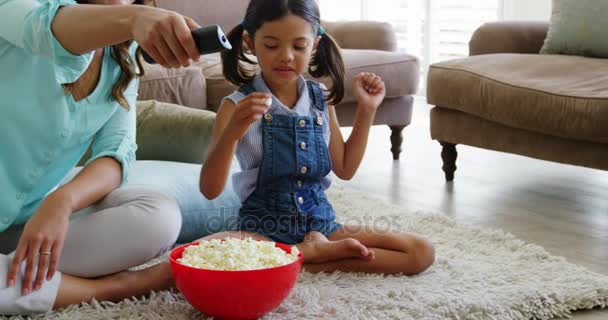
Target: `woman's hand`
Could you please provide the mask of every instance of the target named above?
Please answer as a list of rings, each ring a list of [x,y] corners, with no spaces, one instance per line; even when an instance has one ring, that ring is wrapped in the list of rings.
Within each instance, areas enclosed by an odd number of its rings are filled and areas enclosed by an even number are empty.
[[[22,295],[26,295],[32,292],[32,283],[34,290],[38,290],[45,279],[49,280],[54,276],[63,247],[69,223],[69,217],[72,212],[69,199],[57,193],[53,193],[46,198],[34,215],[26,224],[20,239],[13,259],[8,272],[8,286],[14,286],[22,262],[26,260],[26,266],[22,284]]]
[[[253,122],[260,120],[270,107],[272,102],[272,95],[268,93],[256,92],[244,98],[237,104],[229,122],[223,133],[229,135],[231,139],[238,140],[243,137]]]
[[[385,84],[380,77],[373,73],[364,72],[359,74],[355,77],[353,88],[355,98],[358,102],[358,104],[370,111],[375,111],[381,103],[385,96],[386,92]]]
[[[132,23],[131,32],[133,38],[156,62],[165,67],[170,67],[177,68],[181,66],[189,66],[190,60],[199,61],[200,54],[192,36],[190,31],[201,27],[193,19],[168,10],[157,8],[141,6],[135,15]]]

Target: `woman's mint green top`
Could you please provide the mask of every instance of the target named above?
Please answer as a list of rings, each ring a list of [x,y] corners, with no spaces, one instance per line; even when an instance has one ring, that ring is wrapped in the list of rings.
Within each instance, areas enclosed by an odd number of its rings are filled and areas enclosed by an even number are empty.
[[[46,195],[52,191],[81,158],[92,142],[93,155],[89,162],[101,157],[113,157],[122,164],[123,184],[135,157],[135,105],[138,81],[132,81],[124,94],[130,106],[128,112],[111,95],[113,85],[121,76],[121,69],[112,57],[110,48],[105,48],[99,82],[93,93],[85,99],[76,102],[71,95],[65,95],[62,84],[75,82],[85,72],[93,58],[93,53],[74,55],[65,50],[52,34],[51,23],[60,7],[77,4],[71,0],[0,0],[0,213],[0,232],[14,224],[23,224],[32,216]],[[131,51],[133,55],[135,44]]]

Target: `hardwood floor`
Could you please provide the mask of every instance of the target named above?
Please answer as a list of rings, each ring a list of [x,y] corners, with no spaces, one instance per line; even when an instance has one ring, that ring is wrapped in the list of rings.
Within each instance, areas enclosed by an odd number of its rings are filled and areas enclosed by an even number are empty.
[[[423,209],[443,212],[462,222],[502,229],[513,234],[523,240],[540,245],[553,254],[563,256],[572,262],[596,272],[608,275],[608,172],[555,163],[465,146],[456,146],[459,153],[454,183],[446,183],[441,169],[440,144],[431,140],[429,126],[429,108],[423,98],[416,98],[413,123],[404,130],[404,145],[400,160],[393,162],[390,150],[390,129],[385,126],[373,127],[367,152],[360,169],[353,180],[341,183],[346,187],[368,192],[411,210]],[[588,312],[578,312],[573,319],[608,319],[608,311],[594,311]],[[350,133],[350,128],[344,128],[344,135]]]

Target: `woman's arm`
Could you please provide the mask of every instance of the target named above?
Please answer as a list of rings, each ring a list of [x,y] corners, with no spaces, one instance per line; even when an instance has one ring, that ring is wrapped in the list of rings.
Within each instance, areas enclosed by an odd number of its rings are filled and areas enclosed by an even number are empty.
[[[158,8],[136,5],[78,5],[72,0],[0,0],[0,37],[9,43],[34,55],[40,55],[48,57],[57,64],[62,66],[68,64],[65,59],[78,60],[80,56],[98,49],[134,39],[145,51],[164,67],[176,67],[188,65],[189,59],[197,60],[200,55],[189,30],[200,27],[194,20],[177,13]],[[87,67],[89,60],[82,59],[81,63]]]
[[[13,285],[22,262],[27,260],[22,286],[22,294],[28,294],[32,289],[32,283],[34,290],[41,287],[44,278],[51,279],[55,272],[61,254],[69,223],[69,217],[72,213],[89,206],[103,198],[126,181],[131,165],[135,159],[136,146],[135,141],[135,118],[136,112],[135,107],[136,93],[138,81],[134,79],[125,92],[125,97],[130,105],[128,110],[118,107],[110,118],[95,135],[92,146],[92,157],[76,177],[47,196],[31,219],[26,224],[15,253],[7,278],[9,287]],[[38,256],[38,252],[49,252],[50,256]]]
[[[134,24],[134,17],[138,14],[145,12],[147,8],[140,6],[118,5],[74,5],[70,6],[65,6],[59,9],[52,23],[52,32],[65,49],[74,54],[83,54],[92,51],[96,49],[121,43],[132,39],[131,35]]]
[[[85,167],[70,181],[52,193],[62,199],[66,200],[71,211],[75,212],[91,205],[101,200],[112,191],[120,186],[122,179],[122,171],[121,164],[115,159],[111,157],[101,157],[91,162]]]
[[[55,36],[65,49],[76,54],[82,54],[100,48],[124,42],[133,39],[137,41],[146,51],[162,65],[176,67],[189,65],[188,58],[197,60],[200,55],[189,30],[201,27],[193,20],[177,13],[158,8],[136,5],[78,5],[76,6],[65,6],[60,9],[52,23],[52,30]]]
[[[96,203],[117,187],[121,181],[121,168],[119,163],[112,158],[104,157],[95,160],[86,167],[72,180],[47,196],[34,215],[25,226],[7,275],[7,283],[9,287],[15,285],[16,278],[23,261],[27,260],[22,285],[22,294],[26,295],[42,286],[44,279],[50,280],[55,274],[67,232],[69,221],[69,217],[72,213]],[[48,252],[49,255],[39,255],[38,252]]]
[[[374,74],[370,73],[361,73],[355,78],[354,87],[354,93],[357,100],[358,104],[352,131],[347,141],[345,143],[341,133],[334,106],[328,106],[330,121],[330,139],[329,148],[333,171],[340,179],[349,180],[354,176],[363,158],[368,141],[369,132],[374,120],[375,114],[379,105],[382,101],[385,95],[385,87],[381,78]]]

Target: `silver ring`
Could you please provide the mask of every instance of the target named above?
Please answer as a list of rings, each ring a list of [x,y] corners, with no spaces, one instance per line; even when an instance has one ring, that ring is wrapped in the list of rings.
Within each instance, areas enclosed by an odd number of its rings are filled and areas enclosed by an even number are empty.
[[[39,252],[39,255],[49,255],[49,256],[53,254],[50,252]]]

